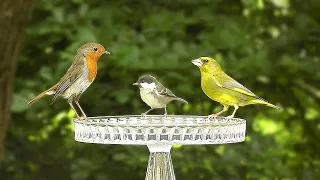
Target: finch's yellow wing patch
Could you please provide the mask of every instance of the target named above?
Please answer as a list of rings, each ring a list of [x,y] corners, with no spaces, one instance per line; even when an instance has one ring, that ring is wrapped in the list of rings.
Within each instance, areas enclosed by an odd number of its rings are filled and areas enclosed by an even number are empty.
[[[220,87],[221,88],[224,86],[213,76],[214,83]]]
[[[232,90],[233,90],[246,95],[255,97],[256,95],[252,93],[242,89],[238,88],[232,88]]]
[[[225,74],[223,74],[219,76],[213,76],[214,83],[219,87],[228,89],[245,95],[255,97],[257,96],[248,89],[239,83],[238,82],[227,75]]]

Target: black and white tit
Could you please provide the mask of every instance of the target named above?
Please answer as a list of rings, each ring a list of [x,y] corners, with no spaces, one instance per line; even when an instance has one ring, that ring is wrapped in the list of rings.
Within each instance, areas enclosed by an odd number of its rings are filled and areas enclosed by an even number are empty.
[[[165,115],[167,115],[166,105],[173,100],[175,100],[180,101],[184,103],[188,103],[187,101],[174,95],[169,89],[165,87],[152,76],[150,75],[144,75],[139,78],[137,82],[133,84],[138,86],[140,90],[140,94],[141,98],[151,109],[142,114],[146,114],[154,109],[158,109],[163,108],[165,109]]]

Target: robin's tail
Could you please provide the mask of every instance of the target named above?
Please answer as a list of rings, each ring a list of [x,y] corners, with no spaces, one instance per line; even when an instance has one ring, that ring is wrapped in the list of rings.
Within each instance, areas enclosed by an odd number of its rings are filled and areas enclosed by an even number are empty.
[[[263,104],[273,108],[279,109],[281,108],[277,106],[272,104],[261,98],[260,99],[256,99],[252,101],[253,103],[258,104]]]
[[[52,87],[50,88],[37,96],[27,103],[29,104],[29,105],[34,103],[36,101],[40,99],[46,95],[52,95],[56,92],[52,89],[55,87]]]
[[[187,104],[189,103],[185,100],[181,98],[177,97],[178,98],[174,99],[182,102],[186,104]]]

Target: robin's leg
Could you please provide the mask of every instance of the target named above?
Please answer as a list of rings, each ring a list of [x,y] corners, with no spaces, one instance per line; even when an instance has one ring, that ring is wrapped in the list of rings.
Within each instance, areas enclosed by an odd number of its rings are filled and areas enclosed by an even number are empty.
[[[224,112],[226,112],[229,108],[229,106],[227,105],[223,105],[223,109],[220,111],[218,113],[209,115],[208,118],[216,118],[217,117]]]
[[[74,108],[73,103],[73,99],[71,98],[67,100],[69,101],[68,102],[71,107],[75,113],[77,117],[77,119],[81,119],[80,118],[79,114],[78,114],[76,109]]]
[[[87,118],[86,114],[85,114],[80,105],[78,101],[75,101],[76,104],[79,108],[83,116],[82,118],[85,119]]]
[[[83,116],[82,119],[86,119],[87,117],[80,105],[79,103],[80,95],[79,95],[75,97],[74,100],[74,101],[80,110]]]

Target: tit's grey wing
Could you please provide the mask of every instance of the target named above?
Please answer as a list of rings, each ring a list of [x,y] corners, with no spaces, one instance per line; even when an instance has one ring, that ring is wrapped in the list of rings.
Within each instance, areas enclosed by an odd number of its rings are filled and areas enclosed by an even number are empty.
[[[189,103],[185,100],[174,95],[169,89],[164,87],[163,85],[159,83],[160,85],[156,87],[156,90],[158,94],[168,97],[172,98],[172,99],[180,101],[187,104]]]
[[[82,75],[84,66],[84,61],[79,60],[77,61],[73,61],[72,65],[70,67],[67,71],[66,73],[55,86],[56,86],[54,96],[51,102],[52,105],[56,99],[71,85]],[[83,58],[81,54],[78,54],[74,57],[79,59]]]
[[[159,83],[156,88],[155,90],[159,93],[158,94],[170,97],[176,97],[169,89],[165,87],[160,83]]]

